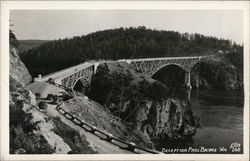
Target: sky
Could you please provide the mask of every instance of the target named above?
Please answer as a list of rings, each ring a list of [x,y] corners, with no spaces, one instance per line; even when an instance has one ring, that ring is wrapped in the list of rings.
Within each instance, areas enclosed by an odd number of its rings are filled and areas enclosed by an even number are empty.
[[[152,29],[177,31],[181,33],[199,33],[208,36],[214,36],[220,38],[229,39],[238,43],[243,43],[243,14],[241,10],[10,10],[10,20],[13,25],[12,29],[16,35],[17,39],[21,40],[32,39],[51,40],[67,38],[89,34],[89,33],[101,30],[123,27],[131,27],[144,26]]]

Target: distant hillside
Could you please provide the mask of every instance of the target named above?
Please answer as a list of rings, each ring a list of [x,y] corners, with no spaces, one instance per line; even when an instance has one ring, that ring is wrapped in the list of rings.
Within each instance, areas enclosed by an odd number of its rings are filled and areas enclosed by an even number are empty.
[[[18,40],[19,44],[18,49],[21,53],[22,52],[26,51],[30,49],[38,46],[51,40]]]
[[[142,26],[143,27],[132,28],[134,27],[126,28],[111,29],[97,32],[82,36],[74,37],[70,39],[57,40],[42,44],[42,45],[22,53],[21,56],[22,60],[28,68],[33,77],[39,74],[47,74],[74,65],[90,60],[106,59],[111,59],[113,60],[126,58],[124,59],[155,57],[178,56],[207,55],[212,54],[221,50],[228,51],[230,52],[243,47],[234,43],[229,40],[219,39],[215,37],[206,36],[199,34],[180,33],[172,31],[163,31],[148,29]]]

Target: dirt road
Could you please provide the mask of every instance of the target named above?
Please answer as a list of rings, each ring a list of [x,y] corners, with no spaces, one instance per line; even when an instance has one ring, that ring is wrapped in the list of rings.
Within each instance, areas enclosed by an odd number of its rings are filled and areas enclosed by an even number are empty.
[[[76,125],[69,120],[64,117],[66,116],[61,115],[56,109],[56,105],[54,105],[48,104],[48,107],[46,113],[48,116],[53,117],[59,116],[61,118],[62,122],[73,128],[78,131],[79,131],[80,134],[85,136],[87,138],[86,139],[96,151],[97,153],[106,154],[136,154],[132,152],[124,149],[122,149],[115,145],[107,141],[103,140],[91,133]],[[32,93],[40,93],[41,97],[43,98],[47,97],[48,94],[60,95],[61,92],[65,92],[64,90],[58,87],[57,87],[45,82],[35,82],[26,87],[26,89],[32,91]]]

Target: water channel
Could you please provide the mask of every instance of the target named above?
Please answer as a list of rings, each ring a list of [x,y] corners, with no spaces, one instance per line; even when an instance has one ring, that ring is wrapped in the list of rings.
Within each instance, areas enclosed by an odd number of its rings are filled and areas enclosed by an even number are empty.
[[[162,148],[171,149],[177,148],[178,149],[184,149],[182,152],[186,153],[185,149],[187,149],[187,153],[194,152],[196,147],[199,151],[195,151],[200,154],[202,146],[205,154],[209,152],[204,150],[210,150],[209,154],[210,153],[243,153],[243,118],[244,96],[244,91],[221,91],[213,89],[205,90],[192,90],[191,95],[191,101],[193,113],[201,120],[199,120],[201,127],[197,129],[196,135],[189,139],[176,142],[159,142],[156,146],[157,150],[162,150]],[[237,147],[235,152],[233,152],[231,146]],[[219,148],[224,148],[224,151]]]

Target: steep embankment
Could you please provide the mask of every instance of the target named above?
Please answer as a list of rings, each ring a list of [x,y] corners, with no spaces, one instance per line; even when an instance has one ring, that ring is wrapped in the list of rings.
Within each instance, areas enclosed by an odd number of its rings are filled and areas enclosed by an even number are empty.
[[[96,102],[89,99],[81,94],[80,94],[76,97],[75,101],[65,104],[65,109],[76,116],[76,117],[81,119],[83,120],[89,124],[98,128],[99,129],[107,132],[118,138],[127,142],[132,142],[141,147],[153,149],[154,147],[151,142],[150,138],[143,134],[143,132],[139,130],[134,129],[122,123],[120,118],[113,115],[112,115],[110,111],[102,106]],[[116,153],[116,151],[107,150],[111,153]],[[94,144],[95,141],[91,141]],[[98,145],[94,145],[98,147],[100,146]]]
[[[168,88],[161,83],[132,69],[127,63],[110,63],[108,64],[101,64],[98,68],[96,74],[93,76],[90,89],[88,95],[90,98],[100,103],[108,109],[115,116],[120,118],[122,122],[132,129],[140,131],[150,138],[155,138],[174,139],[192,136],[195,132],[195,122],[190,105],[184,101],[168,99]]]

